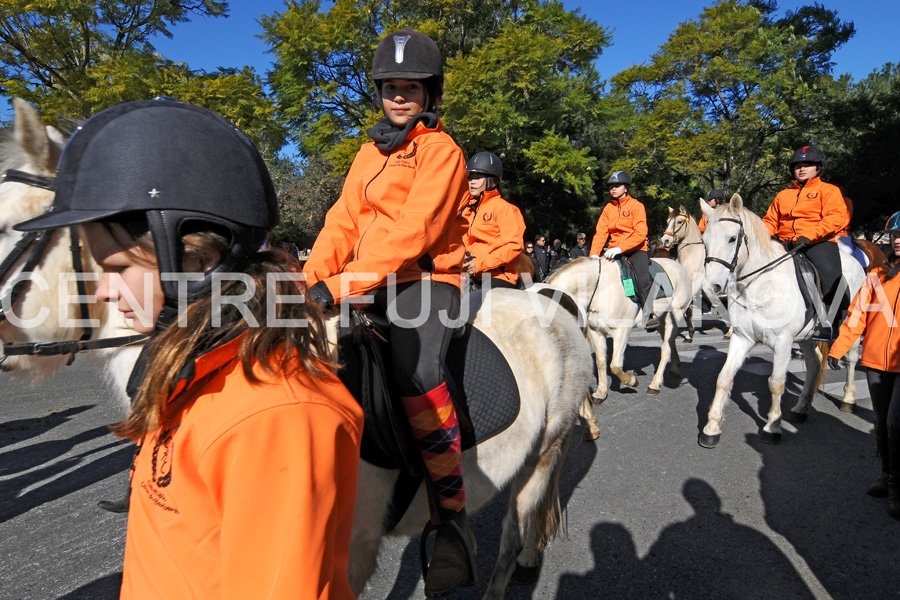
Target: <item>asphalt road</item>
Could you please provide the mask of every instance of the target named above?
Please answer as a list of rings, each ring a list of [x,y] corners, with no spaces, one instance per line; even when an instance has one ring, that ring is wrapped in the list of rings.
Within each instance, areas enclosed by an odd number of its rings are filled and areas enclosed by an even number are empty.
[[[641,377],[638,391],[613,386],[609,399],[595,410],[602,433],[598,441],[572,445],[561,484],[565,532],[548,546],[537,585],[510,588],[508,599],[763,599],[800,598],[877,599],[900,598],[900,524],[885,513],[884,501],[866,497],[865,487],[879,473],[872,434],[872,414],[863,373],[858,374],[858,408],[853,415],[837,410],[843,372],[829,371],[825,395],[817,396],[808,422],[797,429],[787,423],[780,446],[761,445],[757,435],[769,406],[766,379],[770,370],[769,351],[757,347],[736,380],[732,403],[727,406],[721,446],[711,451],[697,445],[727,346],[719,329],[696,335],[694,344],[678,343],[684,364],[682,381],[668,379],[661,396],[644,396],[658,353],[653,334],[636,333],[624,365]],[[117,441],[105,428],[123,415],[101,383],[99,371],[82,358],[55,379],[35,383],[0,374],[0,599],[115,599],[120,581],[126,517],[98,510],[96,500],[118,497],[126,479],[132,448]],[[385,541],[379,569],[362,598],[423,598],[414,539],[394,539]],[[478,542],[479,584],[455,597],[480,598],[496,555],[506,499],[503,494],[471,519]],[[793,361],[785,406],[792,406],[801,383],[802,361]]]

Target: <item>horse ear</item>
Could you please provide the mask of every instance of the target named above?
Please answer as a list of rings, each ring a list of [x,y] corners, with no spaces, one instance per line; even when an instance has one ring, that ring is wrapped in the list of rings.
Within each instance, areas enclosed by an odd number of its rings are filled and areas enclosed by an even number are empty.
[[[39,165],[51,172],[55,171],[59,155],[59,148],[52,142],[48,136],[47,130],[37,111],[21,98],[14,98],[13,101],[15,118],[14,133],[16,139],[20,144],[23,150]]]
[[[679,212],[681,215],[688,216],[688,213],[684,205],[679,205]]]
[[[667,206],[667,208],[669,212],[669,218],[671,218],[674,212],[674,210],[671,206]]]
[[[714,212],[714,209],[710,207],[708,203],[701,197],[699,200],[700,207],[703,214],[707,216],[708,218],[712,216]]]
[[[729,204],[733,212],[737,212],[743,209],[743,202],[741,196],[735,192],[732,197]]]

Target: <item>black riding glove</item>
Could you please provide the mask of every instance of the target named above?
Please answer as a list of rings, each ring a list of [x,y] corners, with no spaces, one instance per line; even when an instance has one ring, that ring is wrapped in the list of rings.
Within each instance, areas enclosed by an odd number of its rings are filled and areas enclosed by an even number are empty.
[[[324,281],[319,281],[308,290],[308,298],[315,303],[320,305],[323,310],[330,308],[334,305],[334,298]]]
[[[809,246],[811,242],[810,239],[804,236],[799,236],[796,241],[795,246],[795,247],[800,248],[804,247]]]
[[[782,243],[786,251],[790,252],[795,246],[795,242],[791,240],[786,240],[782,242]]]

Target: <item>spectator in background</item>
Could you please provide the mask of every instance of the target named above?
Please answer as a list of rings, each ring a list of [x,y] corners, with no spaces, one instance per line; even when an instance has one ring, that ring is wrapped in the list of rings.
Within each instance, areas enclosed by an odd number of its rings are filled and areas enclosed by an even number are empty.
[[[573,260],[577,258],[585,257],[589,257],[588,249],[586,245],[586,234],[582,232],[579,232],[576,237],[577,244],[570,252],[570,258]]]
[[[567,250],[562,247],[560,239],[555,239],[551,248],[551,258],[550,271],[552,272],[567,264],[570,260]]]
[[[525,242],[524,253],[529,257],[532,262],[534,271],[534,282],[539,282],[543,279],[540,274],[540,266],[537,258],[535,254],[535,247],[534,242]]]
[[[535,237],[534,254],[537,260],[537,267],[535,271],[535,282],[541,282],[549,273],[549,255],[546,246],[546,237],[538,233]]]

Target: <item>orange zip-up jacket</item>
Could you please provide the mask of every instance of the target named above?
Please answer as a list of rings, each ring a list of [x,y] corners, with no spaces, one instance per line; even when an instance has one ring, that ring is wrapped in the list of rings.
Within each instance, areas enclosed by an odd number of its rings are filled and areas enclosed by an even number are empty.
[[[462,213],[469,225],[464,242],[467,250],[475,259],[476,278],[487,272],[493,278],[502,279],[512,284],[516,283],[519,275],[512,261],[524,250],[523,239],[525,228],[525,222],[518,208],[502,199],[498,190],[484,191],[479,202],[467,192],[466,197],[467,206]]]
[[[396,273],[396,283],[420,279],[429,270],[433,280],[460,286],[465,251],[463,240],[467,224],[460,214],[468,186],[463,153],[450,136],[443,132],[440,122],[433,130],[420,121],[410,132],[406,144],[388,154],[381,152],[372,141],[363,145],[354,160],[339,199],[327,214],[325,224],[303,269],[309,286],[323,280],[336,301],[363,294],[384,286],[390,273]]]
[[[795,180],[793,186],[778,193],[763,219],[771,237],[775,234],[781,241],[794,240],[801,236],[808,238],[811,242],[833,240],[837,233],[848,225],[850,220],[846,205],[839,188],[833,185],[823,182],[818,177],[808,180],[802,188]]]
[[[847,212],[847,219],[844,227],[837,232],[835,237],[845,236],[849,236],[849,226],[852,219],[853,211],[853,205],[852,200],[842,195],[843,200],[845,204]]]
[[[590,255],[600,255],[608,239],[610,248],[618,247],[626,254],[636,250],[648,250],[646,239],[648,234],[648,228],[644,204],[627,194],[623,199],[610,201],[604,208],[598,221],[595,234],[592,241]]]
[[[701,232],[702,233],[704,233],[708,223],[707,218],[705,214],[703,214],[698,224],[698,227]]]
[[[196,358],[191,383],[181,382],[165,411],[160,430],[142,440],[133,468],[121,598],[126,599],[166,600],[197,599],[351,599],[348,566],[363,419],[361,407],[333,374],[320,380],[304,372],[294,377],[274,376],[253,368],[264,383],[250,384],[244,374],[237,351],[243,335]]]
[[[900,275],[886,281],[886,270],[882,269],[877,272],[869,273],[864,284],[856,295],[845,320],[841,326],[839,335],[831,347],[829,355],[835,358],[841,358],[865,331],[862,347],[861,365],[882,371],[900,372],[900,324],[898,320],[900,305]]]

